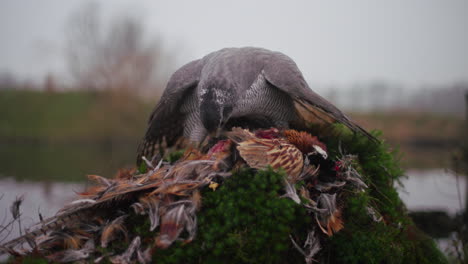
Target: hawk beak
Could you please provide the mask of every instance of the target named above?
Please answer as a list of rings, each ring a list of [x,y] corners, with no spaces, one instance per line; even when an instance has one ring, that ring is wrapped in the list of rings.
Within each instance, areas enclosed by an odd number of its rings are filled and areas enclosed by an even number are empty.
[[[219,137],[221,134],[223,130],[223,128],[222,127],[218,127],[215,134],[215,138],[219,138]]]

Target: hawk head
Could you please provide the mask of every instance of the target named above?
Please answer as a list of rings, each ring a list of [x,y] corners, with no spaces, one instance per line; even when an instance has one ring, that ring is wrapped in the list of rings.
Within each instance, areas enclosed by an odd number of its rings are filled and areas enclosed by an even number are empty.
[[[199,100],[200,108],[200,115],[201,121],[203,125],[208,132],[215,132],[217,138],[225,126],[230,117],[233,110],[233,95],[224,89],[220,89],[215,86],[213,87],[209,87],[206,89],[200,89]]]

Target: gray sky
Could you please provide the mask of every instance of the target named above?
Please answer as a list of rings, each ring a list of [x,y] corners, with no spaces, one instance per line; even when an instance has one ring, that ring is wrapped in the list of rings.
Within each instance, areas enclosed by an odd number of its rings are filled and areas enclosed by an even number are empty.
[[[177,53],[177,66],[224,47],[237,46],[258,46],[283,52],[294,59],[310,82],[323,85],[347,85],[375,80],[383,80],[400,83],[408,87],[415,87],[425,84],[450,84],[460,81],[468,81],[468,1],[434,0],[414,0],[292,1],[259,0],[255,1],[242,0],[232,1],[203,1],[110,0],[99,2],[104,16],[111,16],[129,12],[138,16],[147,27],[149,33],[157,35],[164,41],[166,48]],[[0,0],[0,71],[9,71],[21,76],[36,78],[48,72],[66,73],[63,58],[65,25],[70,13],[89,1],[85,0]]]

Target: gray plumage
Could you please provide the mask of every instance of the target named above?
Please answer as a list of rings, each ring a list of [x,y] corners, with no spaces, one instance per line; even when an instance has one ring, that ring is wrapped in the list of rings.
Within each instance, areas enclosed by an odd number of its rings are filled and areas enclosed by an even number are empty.
[[[209,134],[235,126],[254,128],[268,128],[272,126],[280,128],[293,128],[300,129],[306,127],[306,122],[322,121],[343,123],[353,131],[362,133],[373,139],[371,135],[350,120],[336,107],[310,89],[299,69],[292,59],[281,53],[259,48],[247,47],[243,48],[226,48],[209,54],[201,59],[193,61],[183,66],[172,75],[160,100],[150,117],[147,132],[140,146],[138,160],[143,155],[149,158],[153,155],[157,146],[164,142],[169,146],[174,145],[179,139],[184,138],[196,142],[200,142]]]

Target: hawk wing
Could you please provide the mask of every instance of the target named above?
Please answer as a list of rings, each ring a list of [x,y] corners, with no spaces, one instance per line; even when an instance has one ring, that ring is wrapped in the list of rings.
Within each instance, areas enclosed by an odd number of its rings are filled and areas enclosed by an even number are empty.
[[[155,154],[161,143],[165,142],[169,146],[174,145],[183,134],[185,114],[181,112],[180,106],[194,90],[199,81],[202,64],[202,60],[195,60],[183,66],[172,75],[160,100],[151,114],[148,123],[148,127],[145,135],[138,148],[137,164],[140,164],[142,156],[150,158]]]
[[[266,62],[262,72],[268,82],[277,88],[287,93],[294,101],[295,107],[300,116],[307,122],[314,122],[321,121],[326,123],[339,122],[345,125],[354,132],[363,134],[373,141],[377,141],[377,139],[351,120],[332,104],[322,97],[310,89],[302,74],[293,60],[281,53],[275,51],[275,55],[271,56],[270,60]]]

